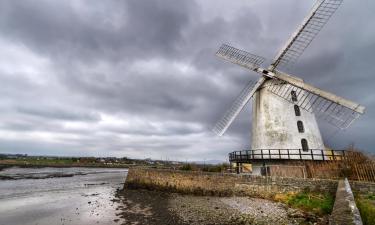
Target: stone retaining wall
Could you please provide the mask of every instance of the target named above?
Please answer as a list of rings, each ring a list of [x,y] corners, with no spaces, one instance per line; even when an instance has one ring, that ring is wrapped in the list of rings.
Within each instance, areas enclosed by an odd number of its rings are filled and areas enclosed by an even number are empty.
[[[269,177],[242,175],[198,172],[190,171],[164,170],[141,168],[133,168],[129,169],[125,186],[132,188],[141,188],[163,190],[185,193],[204,195],[214,195],[225,196],[234,195],[247,196],[270,197],[278,193],[284,193],[308,191],[329,192],[333,194],[336,192],[337,184],[337,180],[310,179],[296,178]]]
[[[336,194],[338,180],[320,179],[286,178],[287,177],[271,177],[257,176],[201,172],[157,169],[143,168],[129,168],[125,186],[129,187],[164,190],[185,193],[204,195],[217,195],[221,196],[238,195],[248,196],[271,197],[278,193],[299,192],[307,190],[310,191],[327,192]],[[375,193],[375,183],[355,181],[350,182],[353,191],[359,193]]]

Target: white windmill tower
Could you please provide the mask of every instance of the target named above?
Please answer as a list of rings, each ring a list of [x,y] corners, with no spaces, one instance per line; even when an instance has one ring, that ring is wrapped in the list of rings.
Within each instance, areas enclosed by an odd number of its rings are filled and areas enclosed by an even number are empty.
[[[235,161],[245,162],[260,158],[279,159],[325,160],[323,141],[316,120],[315,116],[320,117],[337,128],[345,129],[366,110],[361,105],[305,83],[302,79],[280,71],[280,68],[295,62],[338,8],[343,0],[318,0],[310,13],[275,58],[272,64],[267,68],[261,68],[264,58],[223,44],[215,55],[221,58],[244,67],[261,75],[260,79],[256,82],[249,82],[223,118],[214,127],[213,131],[221,137],[252,96],[253,98],[252,139],[251,153],[247,152],[243,156],[239,151],[240,157],[236,156]]]

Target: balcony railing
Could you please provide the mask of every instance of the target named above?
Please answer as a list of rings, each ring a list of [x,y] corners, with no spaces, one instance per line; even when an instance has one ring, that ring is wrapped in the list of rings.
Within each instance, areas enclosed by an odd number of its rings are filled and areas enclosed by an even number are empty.
[[[345,150],[330,150],[314,149],[310,149],[307,151],[300,149],[258,149],[256,150],[250,150],[236,151],[229,153],[229,158],[230,162],[246,162],[270,160],[317,160],[321,161],[336,160],[342,160],[346,159]]]

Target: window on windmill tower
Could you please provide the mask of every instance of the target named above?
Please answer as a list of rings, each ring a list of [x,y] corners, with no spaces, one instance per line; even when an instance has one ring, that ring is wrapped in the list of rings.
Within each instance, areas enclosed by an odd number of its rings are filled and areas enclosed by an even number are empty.
[[[296,91],[292,90],[294,91],[291,91],[292,102],[293,100],[294,102],[298,100],[297,98]]]
[[[294,104],[294,109],[296,117],[297,116],[301,116],[301,114],[299,106],[295,105]]]
[[[308,144],[306,139],[301,139],[302,150],[304,151],[308,151],[309,147],[308,149]]]
[[[304,127],[302,121],[297,121],[297,126],[299,133],[304,133]]]

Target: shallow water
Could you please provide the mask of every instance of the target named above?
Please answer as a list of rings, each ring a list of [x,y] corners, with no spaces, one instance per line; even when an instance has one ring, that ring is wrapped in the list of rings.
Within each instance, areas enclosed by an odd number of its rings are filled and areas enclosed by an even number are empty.
[[[16,225],[35,224],[42,225],[63,224],[67,225],[88,224],[120,224],[122,220],[116,215],[118,206],[117,202],[113,201],[116,189],[122,188],[127,173],[127,169],[85,168],[17,168],[13,167],[0,171],[0,175],[14,178],[15,180],[0,180],[0,225]]]

